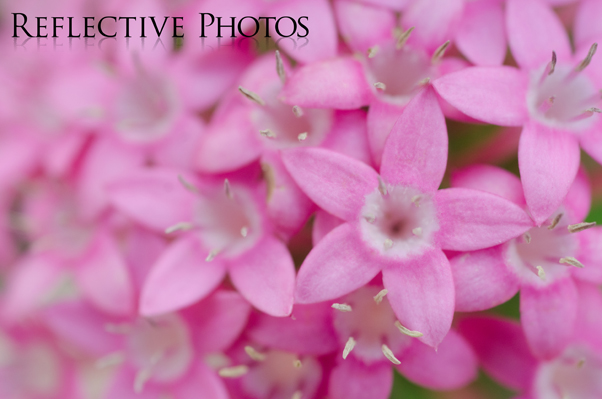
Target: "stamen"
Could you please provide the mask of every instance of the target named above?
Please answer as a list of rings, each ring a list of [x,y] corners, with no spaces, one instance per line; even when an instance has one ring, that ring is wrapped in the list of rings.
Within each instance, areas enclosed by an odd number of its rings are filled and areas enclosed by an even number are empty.
[[[577,363],[577,367],[578,369],[582,369],[584,367],[586,360],[585,358],[581,358]]]
[[[333,303],[331,307],[342,312],[350,312],[352,311],[352,307],[350,305],[346,304]]]
[[[580,223],[576,224],[568,225],[568,231],[571,233],[576,233],[593,227],[596,226],[596,222],[590,222],[592,223],[585,222],[584,223]]]
[[[546,279],[546,274],[542,266],[536,266],[537,272],[537,274],[540,279],[545,281]]]
[[[189,191],[194,193],[198,193],[199,192],[197,188],[186,180],[184,178],[182,175],[178,175],[178,179],[182,186]]]
[[[531,235],[527,232],[523,234],[524,241],[528,244],[532,243],[531,242]]]
[[[286,75],[282,59],[280,54],[278,50],[275,51],[276,61],[276,68],[277,72],[283,86],[286,82]]]
[[[343,353],[343,359],[346,359],[349,354],[353,349],[355,347],[356,343],[355,339],[353,337],[349,337],[349,338],[345,345]]]
[[[420,195],[416,195],[411,198],[411,202],[417,207],[421,206],[420,205],[420,202],[422,198],[422,196]]]
[[[551,96],[546,100],[541,103],[538,110],[540,113],[544,114],[550,110],[553,105],[555,100],[555,96]]]
[[[563,213],[559,213],[559,214],[555,216],[555,217],[552,221],[550,225],[548,226],[548,230],[553,230],[558,224],[563,215]]]
[[[575,258],[573,257],[564,257],[559,260],[559,263],[564,264],[568,264],[572,266],[574,266],[578,268],[584,268],[584,265]]]
[[[394,356],[394,355],[390,348],[385,344],[383,344],[381,348],[382,348],[382,351],[386,358],[392,362],[393,364],[398,365],[402,363]]]
[[[399,34],[397,38],[396,49],[399,50],[405,45],[408,40],[410,36],[410,35],[414,29],[414,27],[410,27],[410,28],[403,32]]]
[[[132,329],[132,328],[131,324],[126,323],[116,324],[108,323],[104,325],[104,327],[105,331],[112,334],[123,334],[125,335],[131,333]]]
[[[192,229],[195,226],[191,223],[187,222],[181,222],[176,224],[165,229],[165,233],[167,234],[171,234],[177,231],[183,231]]]
[[[303,110],[300,106],[296,105],[292,108],[294,114],[296,117],[300,117],[304,115]]]
[[[211,261],[218,255],[219,251],[220,250],[211,250],[205,260],[207,261],[205,262],[209,262]]]
[[[398,329],[400,332],[411,337],[415,337],[415,338],[423,336],[423,333],[416,331],[410,330],[404,326],[398,321],[397,320],[394,324]]]
[[[254,349],[253,347],[249,346],[245,346],[244,350],[251,359],[257,361],[264,361],[266,357],[266,355],[259,352]]]
[[[291,399],[302,399],[302,392],[300,391],[295,391],[292,396]]]
[[[239,85],[239,90],[245,97],[259,105],[263,106],[265,105],[265,101],[257,94],[240,86]]]
[[[387,289],[383,289],[376,295],[373,298],[376,303],[376,304],[380,304],[385,296],[387,295],[388,291]]]
[[[228,199],[233,199],[233,195],[229,180],[225,178],[224,183],[224,191]]]
[[[136,374],[134,382],[134,391],[136,394],[140,394],[143,390],[145,385],[151,377],[152,375],[152,368],[153,367],[149,366],[138,371]]]
[[[385,91],[386,89],[386,85],[384,83],[380,82],[377,82],[373,84],[375,88],[380,90]]]
[[[432,78],[428,77],[421,80],[417,83],[417,87],[420,87],[428,85],[430,83],[431,79]]]
[[[380,48],[377,44],[376,46],[370,47],[368,50],[368,58],[374,58],[378,52]]]
[[[265,130],[260,130],[260,134],[265,137],[270,138],[276,138],[276,134],[269,129],[263,129]]]
[[[298,359],[296,359],[295,361],[294,359],[293,366],[296,368],[301,368],[302,366],[302,362]]]
[[[551,75],[554,73],[556,64],[557,62],[557,56],[555,52],[556,51],[552,51],[552,60],[547,64],[543,74],[542,75],[540,81],[540,85],[544,81],[546,77]]]
[[[95,362],[95,367],[98,369],[102,369],[118,365],[125,361],[125,355],[121,352],[115,352],[102,357]]]
[[[412,230],[413,235],[417,236],[421,236],[422,234],[422,229],[421,227],[417,227]]]
[[[390,249],[393,245],[393,241],[390,239],[386,239],[384,242],[384,248],[386,249]]]
[[[380,176],[378,176],[378,189],[383,196],[386,196],[387,194],[387,189],[386,185]]]
[[[241,228],[241,236],[243,237],[247,237],[248,233],[248,228],[245,226]]]
[[[597,48],[597,43],[594,43],[590,48],[588,54],[584,60],[575,68],[575,72],[580,72],[582,71],[590,64],[593,57],[596,52]]]
[[[308,132],[304,132],[298,135],[298,140],[301,142],[305,140],[308,136]]]
[[[601,109],[595,107],[591,107],[591,108],[585,110],[580,114],[577,116],[569,120],[573,122],[574,122],[589,118],[593,116],[594,114],[598,113],[602,113]]]
[[[450,45],[450,41],[449,40],[444,43],[438,48],[437,48],[433,54],[431,61],[432,64],[438,63],[440,60],[444,55],[446,50],[449,46]]]
[[[242,376],[248,373],[249,369],[248,366],[244,365],[238,365],[240,366],[227,367],[223,368],[218,371],[218,373],[221,377],[228,378],[237,378]]]
[[[370,214],[363,216],[366,221],[371,224],[375,222],[376,218],[374,215]]]

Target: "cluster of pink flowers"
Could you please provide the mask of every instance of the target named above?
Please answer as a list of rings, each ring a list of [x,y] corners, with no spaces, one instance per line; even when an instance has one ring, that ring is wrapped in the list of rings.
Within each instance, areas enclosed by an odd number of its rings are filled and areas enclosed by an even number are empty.
[[[184,40],[132,40],[122,47],[116,40],[75,49],[72,41],[2,40],[0,63],[0,399],[388,399],[396,372],[413,383],[437,392],[464,389],[458,398],[486,398],[470,386],[480,369],[523,399],[600,399],[602,392],[602,231],[587,219],[593,192],[581,159],[581,150],[602,164],[602,57],[596,56],[597,41],[602,38],[602,3],[598,0],[203,0],[69,1],[45,2],[9,0],[0,3],[0,35],[12,35],[10,12],[28,12],[32,15],[181,15],[196,20],[201,11],[229,17],[272,15],[308,16],[308,41],[301,47],[294,39],[274,41],[248,38],[198,38],[198,32],[186,30]],[[461,165],[448,162],[448,125],[466,128],[474,124],[503,126],[502,134]],[[521,323],[486,312],[519,294]],[[517,154],[520,177],[492,164]]]

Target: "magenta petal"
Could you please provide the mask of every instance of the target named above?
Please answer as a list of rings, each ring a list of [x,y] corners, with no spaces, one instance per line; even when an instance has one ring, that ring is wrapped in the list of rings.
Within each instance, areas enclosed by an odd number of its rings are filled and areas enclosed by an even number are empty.
[[[509,44],[515,59],[522,68],[531,69],[537,68],[550,61],[554,50],[560,60],[570,59],[571,49],[568,36],[565,29],[560,20],[550,7],[540,0],[508,0],[506,4],[506,19]]]
[[[577,279],[587,282],[602,284],[602,227],[595,227],[579,233],[577,237],[579,241],[579,250],[576,256],[585,266],[583,269],[575,270],[572,275]]]
[[[300,187],[317,205],[332,214],[342,219],[349,221],[355,220],[364,204],[364,197],[375,190],[378,186],[378,175],[371,167],[352,158],[330,151],[318,148],[300,148],[287,150],[282,152],[282,159],[289,172]]]
[[[501,304],[513,297],[518,291],[520,283],[518,278],[504,262],[505,250],[504,246],[496,246],[496,247],[470,252],[453,257],[450,261],[455,284],[456,300],[456,311],[469,312],[485,310]]]
[[[506,53],[506,36],[502,3],[497,1],[479,1],[475,2],[466,2],[462,19],[455,36],[455,44],[464,55],[476,65],[487,66],[497,66],[503,63]]]
[[[480,191],[461,188],[451,188],[438,191],[435,198],[437,203],[440,223],[441,227],[438,234],[442,249],[461,251],[470,251],[489,247],[500,244],[523,233],[533,226],[532,221],[521,207],[499,196]]]
[[[317,108],[355,109],[369,104],[372,97],[372,92],[366,81],[362,66],[355,58],[336,58],[330,60],[309,64],[298,69],[294,75],[289,78],[279,97],[284,102],[291,105],[298,105],[302,107]]]
[[[344,221],[338,218],[323,210],[319,209],[315,214],[314,222],[312,229],[312,243],[314,247],[329,233],[335,228],[344,223]]]
[[[460,320],[459,331],[472,345],[485,371],[502,384],[514,389],[521,390],[529,389],[534,377],[536,368],[538,363],[531,353],[519,324],[508,320],[486,317],[477,317]]]
[[[528,113],[526,103],[526,94],[528,83],[528,78],[526,74],[515,68],[504,66],[502,67],[476,67],[468,68],[444,76],[434,81],[433,86],[444,99],[464,114],[481,121],[502,126],[519,126],[528,120]]]
[[[454,330],[450,330],[436,350],[416,340],[412,340],[412,344],[400,357],[401,364],[396,367],[398,371],[411,381],[425,387],[436,390],[449,390],[461,388],[476,378],[477,374],[477,358],[471,347],[465,339]]]
[[[385,146],[381,166],[381,175],[387,183],[413,187],[425,192],[431,192],[437,190],[444,175],[447,163],[448,140],[445,120],[436,95],[432,88],[427,87],[412,99],[393,127]]]
[[[367,248],[355,227],[347,222],[333,230],[327,235],[314,247],[305,260],[298,274],[295,298],[297,303],[314,303],[334,299],[346,294],[364,285],[374,278],[382,268],[374,251]]]
[[[225,266],[219,258],[209,262],[204,261],[209,251],[202,248],[199,239],[192,235],[181,238],[171,244],[159,258],[149,273],[143,287],[141,294],[140,313],[145,316],[151,316],[180,309],[201,299],[210,293],[221,281],[225,274]]]
[[[367,135],[367,116],[365,111],[361,110],[356,110],[348,111],[341,110],[335,111],[334,122],[331,131],[321,145],[322,148],[330,149],[337,152],[344,154],[370,165],[372,164]]]
[[[383,7],[378,7],[362,2],[340,0],[334,2],[336,16],[341,35],[353,50],[364,53],[371,47],[390,39],[391,33],[396,25],[396,20],[395,13],[390,9]]]
[[[451,183],[452,187],[479,190],[495,194],[515,203],[520,206],[526,206],[522,186],[520,179],[512,173],[499,167],[483,164],[481,165],[473,165],[454,172],[451,177]]]
[[[564,278],[546,285],[538,286],[538,287],[526,285],[521,289],[520,306],[522,326],[532,351],[537,356],[547,360],[559,355],[565,349],[573,334],[576,320],[578,296],[574,281],[570,278]]]
[[[407,260],[400,264],[389,264],[383,271],[383,282],[385,287],[389,292],[387,296],[392,307],[400,322],[409,329],[421,332],[423,336],[419,339],[426,344],[436,348],[441,342],[450,329],[454,311],[454,284],[450,266],[448,260],[440,249],[430,249],[421,255]]]
[[[369,107],[367,120],[368,128],[368,139],[370,146],[370,150],[375,164],[378,168],[381,164],[386,141],[391,131],[397,120],[403,114],[404,106],[398,105],[383,101],[375,97]]]
[[[393,373],[389,364],[385,363],[377,363],[369,366],[357,360],[351,355],[349,358],[339,363],[333,370],[330,378],[328,397],[332,399],[388,399],[393,382]]]
[[[584,220],[587,216],[590,210],[592,199],[592,188],[584,168],[580,168],[571,187],[568,192],[563,204],[570,212],[571,223],[578,223]]]
[[[232,282],[238,290],[249,302],[260,310],[272,316],[286,316],[290,314],[293,304],[293,295],[295,284],[295,270],[292,258],[287,248],[282,242],[271,236],[267,236],[252,249],[246,252],[236,259],[228,260],[229,271]]]
[[[578,171],[580,159],[580,152],[578,142],[571,133],[560,131],[534,123],[529,123],[524,128],[520,139],[518,156],[520,172],[527,204],[534,220],[539,225],[545,221],[561,204],[568,192]]]

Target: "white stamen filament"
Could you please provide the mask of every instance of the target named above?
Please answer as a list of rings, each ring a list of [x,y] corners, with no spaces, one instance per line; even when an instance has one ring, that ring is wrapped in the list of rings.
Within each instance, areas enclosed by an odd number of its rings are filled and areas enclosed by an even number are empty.
[[[398,321],[397,320],[394,324],[398,329],[400,332],[411,337],[417,338],[423,336],[423,333],[416,331],[410,330],[404,326]]]
[[[386,358],[392,362],[393,364],[397,365],[401,364],[401,363],[395,356],[389,347],[385,344],[383,344],[381,348],[382,348],[382,351]]]
[[[292,110],[294,115],[299,118],[299,117],[303,116],[304,113],[302,108],[300,106],[296,105],[292,107]]]
[[[225,178],[224,183],[224,191],[228,199],[233,199],[233,195],[229,180]]]
[[[568,264],[575,267],[580,268],[584,268],[584,265],[575,258],[573,257],[563,257],[565,258],[561,258],[559,261],[560,264]]]
[[[546,279],[546,275],[545,271],[542,266],[536,266],[537,272],[537,274],[540,279],[545,281]]]
[[[253,347],[249,346],[245,346],[244,350],[251,359],[257,361],[264,361],[266,357],[266,355],[257,351]]]
[[[385,249],[389,249],[392,248],[393,244],[393,241],[390,239],[386,239],[383,244]]]
[[[380,48],[380,47],[376,45],[377,46],[370,47],[368,50],[368,58],[374,58],[378,52]]]
[[[422,228],[418,227],[412,230],[413,235],[417,236],[421,236],[422,234]]]
[[[242,376],[248,373],[249,369],[248,366],[244,365],[238,365],[240,366],[227,367],[223,368],[218,371],[218,373],[221,377],[228,378],[237,378]]]
[[[192,229],[194,226],[192,223],[188,222],[181,222],[176,224],[165,229],[165,233],[167,234],[171,234],[177,231],[184,231]]]
[[[355,339],[353,337],[349,337],[349,338],[345,345],[343,353],[343,359],[346,359],[349,354],[353,349],[355,347],[356,343]]]
[[[293,366],[296,368],[301,368],[302,366],[302,362],[298,359],[297,359],[293,362]]]
[[[434,64],[439,62],[444,55],[446,51],[450,44],[449,40],[444,43],[438,48],[437,48],[433,54],[431,61]]]
[[[207,262],[213,261],[215,257],[216,257],[219,252],[219,250],[211,250],[205,260]]]
[[[302,133],[298,135],[298,140],[301,142],[307,139],[308,135],[307,131]]]
[[[125,361],[125,355],[121,352],[116,352],[109,354],[98,359],[95,363],[95,367],[98,369],[102,369],[114,366],[121,364]]]
[[[342,312],[350,312],[352,311],[352,307],[350,305],[346,304],[333,303],[331,307]]]
[[[576,233],[593,227],[596,226],[596,222],[592,222],[588,223],[589,222],[583,222],[585,223],[580,223],[576,224],[568,225],[568,231],[571,233]]]
[[[383,289],[376,295],[373,298],[376,303],[376,304],[380,304],[385,296],[387,295],[388,291],[387,289]]]
[[[265,105],[265,101],[257,94],[240,86],[238,88],[239,90],[245,97],[259,105],[263,106]]]
[[[248,233],[248,228],[245,226],[241,228],[241,236],[243,237],[247,237]]]
[[[275,51],[276,61],[276,68],[277,72],[283,86],[286,82],[286,75],[283,62],[279,51],[277,50]]]
[[[386,85],[384,83],[380,82],[377,82],[373,84],[376,89],[383,90],[383,91],[386,90]]]
[[[401,49],[405,45],[408,40],[410,36],[410,35],[414,29],[414,27],[410,27],[410,28],[403,32],[399,34],[398,39],[397,37],[396,49]]]
[[[559,213],[552,221],[550,225],[548,226],[548,230],[553,230],[558,224],[563,215],[563,213]]]
[[[527,244],[531,243],[531,236],[527,231],[523,236],[524,240]]]
[[[182,175],[178,175],[178,179],[182,186],[189,191],[194,193],[198,193],[198,189],[192,184],[186,180],[184,178]]]
[[[260,134],[265,137],[270,138],[276,138],[276,134],[272,131],[269,129],[263,129],[265,130],[260,130]]]

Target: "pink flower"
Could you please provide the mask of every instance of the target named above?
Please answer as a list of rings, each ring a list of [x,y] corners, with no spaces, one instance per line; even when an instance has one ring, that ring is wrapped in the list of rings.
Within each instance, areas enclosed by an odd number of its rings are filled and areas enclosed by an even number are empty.
[[[298,303],[310,303],[334,299],[363,286],[382,271],[384,287],[388,289],[391,305],[402,324],[423,334],[421,340],[431,346],[437,346],[450,328],[454,306],[454,293],[451,269],[442,249],[463,250],[489,247],[521,234],[531,226],[530,219],[518,206],[500,197],[472,190],[452,189],[437,191],[445,170],[447,154],[447,138],[444,119],[432,89],[428,88],[414,98],[396,124],[387,142],[379,175],[371,167],[348,157],[323,149],[296,149],[283,152],[283,160],[288,170],[304,192],[320,207],[347,222],[332,231],[313,248],[300,270],[295,296]]]

